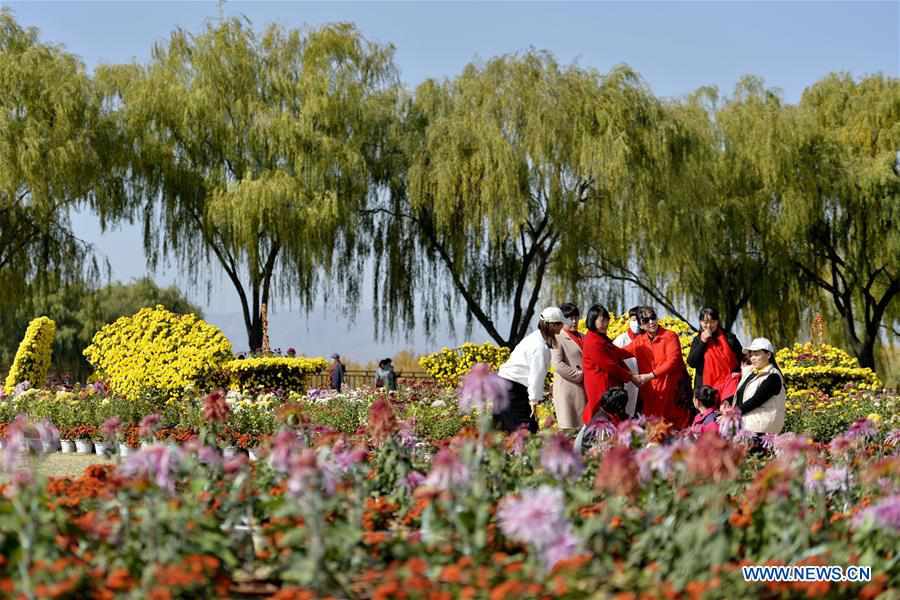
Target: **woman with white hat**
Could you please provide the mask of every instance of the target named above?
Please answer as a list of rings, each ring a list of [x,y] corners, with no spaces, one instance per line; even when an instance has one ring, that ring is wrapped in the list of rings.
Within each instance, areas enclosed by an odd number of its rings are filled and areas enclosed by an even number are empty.
[[[742,412],[742,428],[755,433],[780,433],[784,427],[786,390],[782,374],[775,361],[775,350],[771,342],[765,338],[755,338],[745,350],[749,353],[750,366],[745,367],[734,397],[734,404]]]
[[[528,335],[514,348],[507,361],[500,366],[497,374],[510,383],[509,405],[505,410],[496,415],[496,421],[500,429],[511,432],[525,425],[534,434],[538,428],[534,413],[534,406],[543,399],[545,378],[549,368],[552,348],[556,347],[556,337],[560,332],[566,320],[562,312],[558,307],[552,306],[544,309],[541,313],[537,329]]]

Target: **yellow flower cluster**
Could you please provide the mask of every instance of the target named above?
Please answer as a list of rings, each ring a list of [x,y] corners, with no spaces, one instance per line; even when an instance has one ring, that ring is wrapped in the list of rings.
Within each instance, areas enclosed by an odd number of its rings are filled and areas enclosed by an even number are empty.
[[[841,349],[825,344],[805,343],[782,349],[776,353],[776,359],[783,372],[788,389],[788,397],[794,404],[812,408],[822,408],[825,396],[829,404],[846,400],[852,393],[863,392],[875,392],[883,387],[875,372],[870,369],[860,367],[857,360]]]
[[[18,383],[27,381],[34,387],[39,387],[45,384],[51,361],[52,348],[55,336],[56,328],[55,322],[46,316],[42,316],[31,321],[19,346],[5,383],[5,393],[12,393]]]
[[[446,387],[454,388],[458,386],[460,379],[468,373],[472,366],[478,363],[485,363],[496,369],[509,358],[510,349],[490,343],[478,344],[467,342],[462,345],[453,349],[445,347],[438,352],[419,357],[419,364],[440,384]]]
[[[328,365],[328,361],[323,358],[295,357],[261,357],[238,360],[231,360],[223,365],[223,369],[232,386],[237,388],[244,392],[250,392],[280,389],[299,392],[304,390],[307,376],[314,373],[322,372]]]
[[[133,315],[121,318],[105,326],[93,337],[92,343],[83,353],[95,370],[94,378],[104,381],[113,393],[133,400],[145,393],[156,393],[170,399],[180,396],[185,390],[202,383],[219,370],[222,363],[232,357],[231,343],[218,328],[199,319],[194,314],[178,315],[167,310],[159,304],[154,308],[144,308]]]

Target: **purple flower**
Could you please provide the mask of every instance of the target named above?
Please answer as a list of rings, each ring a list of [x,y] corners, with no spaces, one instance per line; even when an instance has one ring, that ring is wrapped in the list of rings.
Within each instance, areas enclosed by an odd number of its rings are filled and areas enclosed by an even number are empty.
[[[564,433],[557,433],[549,438],[544,444],[541,454],[541,466],[559,480],[580,475],[584,467],[580,457],[573,449],[572,443]]]
[[[224,462],[223,469],[226,474],[234,474],[245,468],[248,463],[248,459],[247,455],[241,452],[236,454],[231,458]]]
[[[655,472],[663,477],[667,476],[671,468],[671,459],[677,446],[665,445],[650,445],[636,452],[635,459],[638,464],[639,472],[639,477],[642,482],[648,482],[652,477]]]
[[[775,442],[776,434],[766,433],[761,436],[760,446],[764,449],[773,453],[775,449]]]
[[[108,389],[106,385],[101,381],[97,381],[90,386],[95,394],[99,394],[104,395],[107,393]]]
[[[59,432],[55,426],[47,419],[44,419],[37,423],[33,424],[33,426],[36,431],[41,442],[42,448],[56,448],[59,443]]]
[[[629,419],[618,424],[617,431],[617,442],[621,445],[630,447],[635,436],[644,435],[645,431],[641,425],[641,421],[637,419]]]
[[[871,520],[877,527],[887,529],[892,529],[896,532],[900,532],[900,495],[894,495],[882,499],[881,501],[859,513],[853,523],[858,527],[867,521]]]
[[[290,457],[294,449],[299,446],[296,434],[292,430],[286,429],[282,429],[276,435],[273,441],[271,457],[271,464],[277,471],[286,472],[290,469]]]
[[[409,449],[414,448],[418,440],[415,434],[415,418],[398,422],[397,437],[399,442],[402,447]]]
[[[819,465],[814,465],[807,468],[805,472],[804,485],[805,488],[808,493],[819,494],[824,492],[824,486],[825,472]]]
[[[459,409],[461,413],[469,413],[474,411],[487,412],[488,408],[494,413],[500,413],[509,406],[509,387],[507,381],[495,374],[489,365],[485,363],[476,363],[462,380],[459,390]]]
[[[855,440],[845,433],[837,436],[829,443],[829,450],[832,455],[837,456],[844,456],[849,450],[855,446]]]
[[[295,496],[299,496],[308,490],[320,471],[318,458],[315,451],[311,449],[305,448],[298,453],[293,453],[290,458],[289,473],[287,484],[287,489],[289,493]]]
[[[14,387],[13,396],[14,397],[18,396],[26,391],[31,388],[31,383],[27,380],[21,382]]]
[[[124,475],[130,477],[145,477],[154,482],[159,488],[164,489],[171,493],[175,493],[175,474],[182,461],[182,454],[176,447],[159,444],[154,444],[129,456],[121,470]]]
[[[861,418],[852,424],[847,430],[846,434],[850,439],[863,438],[869,438],[874,437],[877,433],[877,427],[872,421],[867,418]]]
[[[203,445],[197,450],[199,462],[211,467],[217,467],[223,463],[223,457],[220,451],[216,448]]]
[[[548,571],[552,569],[559,561],[570,558],[578,553],[580,548],[580,542],[573,532],[570,524],[566,523],[566,527],[562,529],[555,539],[540,552],[545,566]]]
[[[831,467],[826,470],[824,474],[824,486],[826,491],[830,493],[841,491],[845,491],[848,489],[849,475],[846,467]]]
[[[121,420],[117,417],[111,417],[105,421],[101,426],[101,432],[107,440],[115,438],[117,433],[121,426]]]
[[[609,419],[601,417],[603,411],[599,411],[586,427],[585,437],[590,436],[593,441],[595,446],[606,442],[615,438],[617,434],[617,428]]]
[[[139,434],[141,438],[151,438],[153,435],[161,420],[160,414],[153,414],[147,415],[139,422]]]
[[[755,433],[744,429],[739,429],[735,434],[731,440],[736,444],[750,445],[755,441],[756,437]]]
[[[452,489],[453,487],[465,485],[469,480],[469,472],[465,464],[460,461],[458,456],[452,451],[447,448],[443,448],[432,459],[431,469],[424,483],[428,486],[445,491]]]
[[[732,405],[723,403],[717,421],[719,429],[719,434],[724,438],[729,439],[734,438],[737,433],[742,429],[742,418],[741,411]]]
[[[421,485],[425,481],[426,477],[421,473],[417,471],[413,470],[408,473],[406,477],[404,482],[408,489],[413,490]]]
[[[515,541],[533,544],[540,548],[547,547],[557,539],[559,532],[566,524],[563,514],[563,494],[561,489],[544,485],[536,489],[526,489],[519,497],[508,496],[501,500],[497,513],[498,523],[504,535]]]
[[[802,435],[798,435],[792,432],[787,432],[776,436],[773,440],[773,445],[776,455],[791,458],[798,454],[808,452],[815,449],[814,443],[806,436]]]

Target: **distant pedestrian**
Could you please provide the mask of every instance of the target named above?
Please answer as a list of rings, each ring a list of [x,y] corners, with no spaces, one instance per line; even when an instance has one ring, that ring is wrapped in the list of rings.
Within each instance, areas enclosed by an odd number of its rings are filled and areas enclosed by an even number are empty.
[[[331,357],[333,361],[329,369],[331,389],[335,389],[340,394],[344,378],[345,367],[341,361],[339,354],[335,353]]]
[[[287,354],[286,352],[287,357],[292,358],[296,357],[296,350],[292,347],[287,349]]]
[[[397,380],[391,358],[386,358],[381,360],[375,374],[375,388],[385,388],[390,391],[397,391]]]

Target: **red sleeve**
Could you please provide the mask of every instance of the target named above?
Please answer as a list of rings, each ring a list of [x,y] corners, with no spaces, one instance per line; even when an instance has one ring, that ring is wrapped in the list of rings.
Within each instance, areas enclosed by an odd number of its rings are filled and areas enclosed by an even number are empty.
[[[615,356],[616,360],[624,361],[625,359],[636,358],[634,354],[626,348],[620,348],[612,344],[611,348]]]
[[[601,347],[597,355],[597,367],[603,370],[618,379],[626,382],[631,380],[631,372],[626,368],[619,364],[622,359],[618,358],[618,352],[611,352],[610,349],[620,350],[612,344],[605,344],[606,347]],[[626,358],[631,358],[630,352]]]
[[[653,370],[654,374],[658,377],[666,374],[676,368],[682,360],[681,348],[678,336],[672,332],[668,332],[671,334],[665,336],[662,344],[664,355],[661,360]]]

